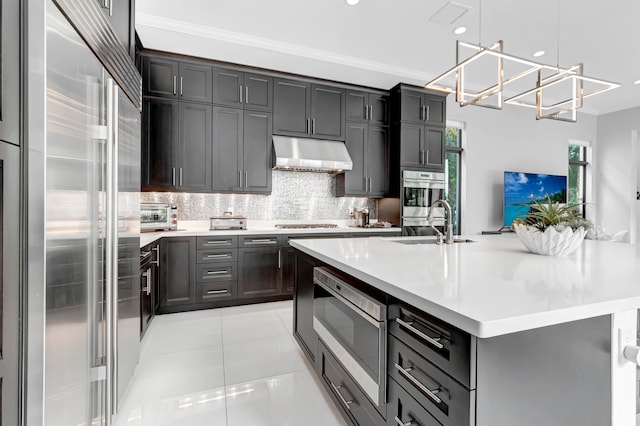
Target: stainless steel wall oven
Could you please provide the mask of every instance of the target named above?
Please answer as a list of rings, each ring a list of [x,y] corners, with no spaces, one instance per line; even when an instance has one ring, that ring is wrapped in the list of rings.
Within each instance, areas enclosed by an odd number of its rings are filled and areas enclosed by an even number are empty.
[[[347,371],[376,406],[380,407],[385,404],[386,394],[386,366],[385,362],[387,349],[386,326],[387,308],[385,303],[370,295],[364,293],[346,282],[344,277],[339,276],[327,267],[315,267],[314,275],[313,327],[322,341],[333,353]]]
[[[401,201],[401,218],[403,234],[408,236],[427,235],[434,235],[434,231],[426,219],[429,213],[429,206],[438,199],[445,199],[445,194],[446,182],[444,173],[404,170],[402,176]],[[440,207],[435,207],[433,214],[433,225],[443,230],[445,223],[445,218],[444,209]]]

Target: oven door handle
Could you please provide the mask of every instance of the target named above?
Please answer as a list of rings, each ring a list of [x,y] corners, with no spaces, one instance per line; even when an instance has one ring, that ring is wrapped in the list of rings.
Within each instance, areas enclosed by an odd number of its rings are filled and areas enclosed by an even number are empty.
[[[314,284],[319,286],[335,297],[347,307],[378,329],[380,329],[380,323],[375,319],[362,310],[358,308],[345,298],[334,290],[325,284],[318,280],[314,278]]]

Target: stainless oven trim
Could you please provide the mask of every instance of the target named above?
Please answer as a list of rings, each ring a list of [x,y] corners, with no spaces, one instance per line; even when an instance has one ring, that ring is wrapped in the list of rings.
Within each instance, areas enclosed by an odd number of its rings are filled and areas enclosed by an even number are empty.
[[[374,326],[378,329],[380,329],[380,322],[374,319],[367,313],[360,309],[351,302],[346,298],[341,295],[325,284],[315,279],[314,280],[314,284],[318,285],[342,302],[346,306],[361,317]]]
[[[378,383],[368,375],[358,362],[340,343],[322,323],[321,321],[314,316],[313,321],[313,328],[326,345],[332,352],[338,360],[353,377],[358,384],[376,405],[379,406],[380,390]],[[380,370],[380,376],[382,376],[384,370]],[[379,377],[380,381],[383,382],[383,377]],[[381,382],[380,386],[384,385]]]

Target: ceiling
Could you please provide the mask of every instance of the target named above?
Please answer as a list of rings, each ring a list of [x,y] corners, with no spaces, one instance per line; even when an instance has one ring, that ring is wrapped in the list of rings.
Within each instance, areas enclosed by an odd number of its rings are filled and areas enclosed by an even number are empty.
[[[640,78],[640,26],[636,23],[640,12],[640,3],[636,0],[455,0],[361,0],[357,6],[347,6],[343,0],[180,0],[136,0],[136,29],[145,48],[167,51],[385,89],[389,89],[400,81],[413,84],[424,84],[454,65],[457,39],[486,46],[503,39],[505,53],[563,67],[583,62],[585,75],[623,84],[620,88],[586,99],[583,111],[594,114],[608,113],[640,105],[640,86],[632,83]],[[429,19],[444,6],[458,8],[461,4],[470,10],[451,23],[451,19]],[[469,30],[461,36],[453,35],[453,28],[465,25]],[[535,60],[531,53],[544,49],[547,54]]]

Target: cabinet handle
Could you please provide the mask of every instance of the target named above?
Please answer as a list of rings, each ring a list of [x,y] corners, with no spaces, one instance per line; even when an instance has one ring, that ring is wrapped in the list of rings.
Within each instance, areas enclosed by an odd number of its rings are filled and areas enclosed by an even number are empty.
[[[230,241],[228,240],[224,240],[220,241],[208,241],[204,244],[209,245],[215,245],[230,244]]]
[[[209,290],[205,293],[208,295],[217,294],[224,294],[229,292],[226,290]]]
[[[315,134],[316,130],[315,129],[315,119],[316,118],[312,119],[312,134]]]
[[[432,338],[419,330],[412,326],[413,322],[405,322],[399,318],[395,318],[396,322],[402,327],[404,327],[411,332],[417,335],[423,339],[428,343],[434,346],[439,349],[443,349],[445,347],[439,342],[441,339],[441,337]]]
[[[430,119],[430,107],[428,104],[426,107],[426,120],[429,121]]]
[[[244,182],[245,188],[248,187],[248,172],[249,171],[245,170],[245,178]]]
[[[367,179],[369,180],[369,191],[367,192],[371,192],[372,190],[372,178]]]
[[[276,244],[276,241],[271,239],[253,239],[251,240],[246,242],[245,244]]]
[[[160,268],[160,248],[159,243],[157,246],[152,248],[152,251],[156,251],[156,260],[152,260],[152,262],[150,263],[157,265],[158,269]]]
[[[173,95],[174,95],[178,94],[176,92],[177,88],[176,90],[177,82],[177,78],[174,74],[173,79]]]
[[[223,258],[230,257],[226,254],[210,254],[212,255],[208,255],[205,257],[211,259],[216,258]]]
[[[183,96],[183,78],[181,75],[180,80],[180,96]]]
[[[420,150],[420,157],[419,164],[424,164],[424,150]]]
[[[242,105],[243,101],[243,87],[241,84],[239,87],[239,101]]]
[[[240,170],[238,171],[239,177],[239,187],[242,188],[242,171]]]
[[[411,371],[415,368],[406,368],[406,369],[397,363],[395,363],[395,367],[400,373],[404,377],[425,394],[437,404],[440,404],[442,401],[436,394],[441,391],[440,387],[433,390],[430,390],[411,374]]]
[[[109,15],[110,17],[113,16],[113,0],[109,0]]]
[[[142,289],[142,291],[146,293],[148,296],[150,293],[150,286],[149,273],[149,269],[148,269],[140,275],[144,278],[145,278],[145,285]]]
[[[369,105],[369,118],[367,118],[371,121],[372,120],[373,112],[373,106],[371,105]]]
[[[426,160],[425,164],[429,164],[429,150],[426,150]]]
[[[310,132],[310,125],[311,119],[309,118],[306,119],[306,124],[305,133],[309,134]]]
[[[176,184],[176,169],[174,166],[172,169],[172,186],[175,186]]]
[[[414,419],[406,423],[405,423],[397,416],[395,416],[394,419],[398,426],[409,426],[413,424]]]
[[[183,168],[181,168],[183,167],[179,168],[179,186],[182,186],[183,184]]]
[[[346,400],[339,390],[343,388],[345,388],[341,385],[336,386],[333,382],[329,381],[331,386],[334,390],[338,397],[341,401],[343,403],[344,407],[350,410],[350,405],[355,401],[351,400]]]
[[[364,105],[364,110],[365,114],[364,118],[365,120],[369,120],[369,116],[368,115],[369,109],[368,105]]]
[[[278,254],[278,269],[281,269],[281,249],[279,249]]]
[[[217,271],[207,271],[207,275],[221,275],[228,274],[228,271],[226,270],[219,270]]]
[[[245,103],[248,104],[249,102],[248,90],[248,86],[245,86]]]

